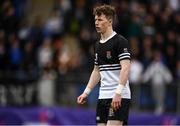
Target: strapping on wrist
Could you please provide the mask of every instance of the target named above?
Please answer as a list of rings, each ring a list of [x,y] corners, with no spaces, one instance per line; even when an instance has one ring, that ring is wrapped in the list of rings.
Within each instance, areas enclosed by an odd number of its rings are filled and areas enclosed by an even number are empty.
[[[125,86],[123,84],[119,84],[117,87],[116,91],[114,92],[120,95],[121,94],[123,89],[124,89]]]
[[[84,91],[84,94],[85,92],[88,96],[90,94],[91,90],[91,88],[87,87],[86,87]]]

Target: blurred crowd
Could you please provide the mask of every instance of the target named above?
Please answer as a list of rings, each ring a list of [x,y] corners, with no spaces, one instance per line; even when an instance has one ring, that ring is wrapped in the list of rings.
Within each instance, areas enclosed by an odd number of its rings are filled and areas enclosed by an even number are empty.
[[[150,82],[154,85],[152,89],[156,98],[158,102],[157,111],[162,111],[162,101],[165,90],[163,85],[173,83],[177,84],[180,79],[180,0],[54,0],[54,5],[48,19],[43,22],[41,15],[37,15],[31,23],[27,18],[26,9],[28,5],[28,0],[1,0],[0,3],[0,78],[3,79],[8,80],[16,78],[19,79],[37,79],[45,73],[52,73],[50,77],[54,78],[57,77],[65,77],[70,72],[74,72],[78,79],[80,73],[90,73],[93,66],[93,58],[94,44],[98,39],[99,37],[96,33],[94,26],[94,18],[92,14],[92,8],[97,5],[105,3],[114,5],[116,7],[117,13],[114,24],[114,28],[116,32],[121,34],[127,38],[131,46],[132,54],[132,62],[130,74],[130,80],[133,86],[134,85]],[[133,92],[137,93],[134,87]]]

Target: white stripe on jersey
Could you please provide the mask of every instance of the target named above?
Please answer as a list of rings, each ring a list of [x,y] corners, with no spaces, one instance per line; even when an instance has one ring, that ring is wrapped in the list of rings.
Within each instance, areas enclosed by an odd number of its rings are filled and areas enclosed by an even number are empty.
[[[126,58],[130,58],[130,56],[123,56],[118,59],[120,60]]]

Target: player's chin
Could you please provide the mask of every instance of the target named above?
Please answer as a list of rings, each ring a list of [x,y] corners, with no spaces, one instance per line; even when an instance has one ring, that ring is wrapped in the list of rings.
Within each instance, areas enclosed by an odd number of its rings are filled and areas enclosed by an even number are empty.
[[[101,31],[99,27],[96,27],[97,34],[98,33],[102,32]]]
[[[101,33],[101,31],[96,29],[97,33]]]

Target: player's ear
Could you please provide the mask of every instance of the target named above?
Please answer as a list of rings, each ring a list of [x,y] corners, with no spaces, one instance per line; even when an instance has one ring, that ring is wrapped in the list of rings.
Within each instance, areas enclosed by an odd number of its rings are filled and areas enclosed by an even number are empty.
[[[112,23],[112,19],[110,18],[108,18],[109,23],[113,24]]]
[[[113,19],[111,18],[109,19],[111,24],[113,24]]]
[[[110,23],[112,23],[112,19],[110,19]]]

